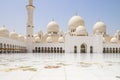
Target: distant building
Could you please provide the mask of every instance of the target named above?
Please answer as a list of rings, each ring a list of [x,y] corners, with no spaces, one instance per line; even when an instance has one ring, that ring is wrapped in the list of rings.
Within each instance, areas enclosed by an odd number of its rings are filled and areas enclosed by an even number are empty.
[[[32,53],[120,53],[120,30],[117,30],[114,36],[111,36],[107,34],[106,29],[106,25],[104,22],[100,21],[96,22],[94,26],[93,27],[93,34],[91,35],[89,35],[85,27],[85,23],[83,19],[78,15],[77,14],[70,19],[68,23],[68,30],[67,32],[63,32],[60,28],[58,24],[53,20],[50,21],[47,26],[47,32],[44,34],[41,29],[37,34],[34,34],[33,16],[34,10],[35,6],[34,8],[33,1],[31,0],[29,0],[29,4],[26,6],[28,14],[27,25],[27,29],[26,27],[27,32],[26,37],[16,33],[16,31],[11,32],[4,26],[0,28],[0,53],[27,53],[25,52]]]

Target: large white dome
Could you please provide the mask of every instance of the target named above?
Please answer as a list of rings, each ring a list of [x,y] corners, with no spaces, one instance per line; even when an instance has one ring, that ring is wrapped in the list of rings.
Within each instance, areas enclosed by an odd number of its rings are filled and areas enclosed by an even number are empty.
[[[76,34],[80,36],[87,36],[88,34],[84,26],[78,26],[76,29]]]
[[[82,19],[83,18],[77,15],[76,15],[74,16],[70,19],[68,23],[69,28],[70,32],[71,30],[75,30],[78,26],[84,26],[84,20]]]
[[[18,35],[14,30],[12,33],[11,31],[9,35],[10,37],[10,38],[14,39],[18,39]]]
[[[50,33],[58,33],[59,31],[59,27],[57,23],[53,20],[49,22],[47,26],[47,32]]]
[[[8,29],[4,26],[0,28],[0,36],[5,37],[9,37],[9,33]]]
[[[99,21],[94,25],[93,30],[93,32],[95,35],[98,30],[102,35],[103,33],[106,34],[106,26],[104,22],[100,21]]]

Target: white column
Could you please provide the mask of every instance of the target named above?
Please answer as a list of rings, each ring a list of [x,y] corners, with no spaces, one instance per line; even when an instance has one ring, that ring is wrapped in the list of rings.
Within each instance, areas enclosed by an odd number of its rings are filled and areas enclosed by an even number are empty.
[[[33,0],[29,0],[29,2],[27,6],[26,6],[28,14],[27,25],[27,36],[26,34],[27,42],[27,51],[28,53],[32,53],[33,47],[33,37],[34,31],[32,30],[34,30],[33,17],[34,10],[35,8],[32,3],[33,3]]]

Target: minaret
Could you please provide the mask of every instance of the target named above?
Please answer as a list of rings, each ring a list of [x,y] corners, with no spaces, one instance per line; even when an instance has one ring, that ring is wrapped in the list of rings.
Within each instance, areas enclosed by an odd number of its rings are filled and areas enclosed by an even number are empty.
[[[27,6],[26,5],[28,15],[27,24],[27,32],[26,36],[27,40],[27,51],[28,53],[32,53],[33,45],[33,37],[34,31],[33,33],[34,28],[33,19],[33,15],[35,7],[33,5],[33,0],[29,0],[29,2]]]

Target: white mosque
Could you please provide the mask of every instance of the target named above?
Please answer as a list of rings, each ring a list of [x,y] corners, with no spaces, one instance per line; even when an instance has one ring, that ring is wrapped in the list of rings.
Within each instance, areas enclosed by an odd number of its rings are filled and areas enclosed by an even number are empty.
[[[106,29],[106,25],[104,22],[100,21],[96,22],[94,26],[93,24],[93,34],[89,35],[85,27],[85,23],[83,19],[83,18],[76,14],[71,18],[70,19],[68,23],[68,30],[67,32],[63,32],[60,28],[56,21],[52,20],[48,23],[47,27],[47,31],[48,32],[44,33],[40,30],[37,34],[34,34],[33,16],[34,10],[35,8],[33,4],[33,0],[29,0],[29,4],[26,6],[28,14],[27,25],[26,29],[27,32],[26,36],[20,35],[22,34],[17,34],[17,32],[15,31],[9,32],[9,30],[4,26],[0,28],[0,53],[120,53],[120,30],[117,30],[114,36],[107,34]]]

